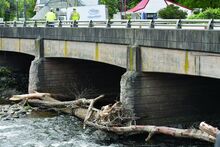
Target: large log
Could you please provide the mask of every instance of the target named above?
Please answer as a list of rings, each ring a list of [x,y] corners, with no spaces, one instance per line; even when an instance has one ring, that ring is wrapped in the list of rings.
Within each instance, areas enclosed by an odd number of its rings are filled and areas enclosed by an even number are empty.
[[[216,137],[219,132],[219,129],[218,128],[214,128],[214,127],[204,122],[201,122],[199,127],[201,131],[202,129],[203,132],[207,132],[205,133],[212,135],[214,137]]]

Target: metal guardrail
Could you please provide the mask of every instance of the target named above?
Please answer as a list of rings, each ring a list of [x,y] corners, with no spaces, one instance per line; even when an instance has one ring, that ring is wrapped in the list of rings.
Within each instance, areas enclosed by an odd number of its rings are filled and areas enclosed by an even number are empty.
[[[83,28],[81,27],[108,28],[148,28],[175,29],[208,29],[206,30],[215,29],[220,29],[220,20],[212,20],[214,19],[209,20],[203,19],[205,20],[196,20],[182,19],[184,20],[178,19],[158,19],[156,20],[117,20],[97,21],[55,21],[51,23],[44,21],[10,21],[0,22],[0,27],[70,27],[77,28],[75,27]]]

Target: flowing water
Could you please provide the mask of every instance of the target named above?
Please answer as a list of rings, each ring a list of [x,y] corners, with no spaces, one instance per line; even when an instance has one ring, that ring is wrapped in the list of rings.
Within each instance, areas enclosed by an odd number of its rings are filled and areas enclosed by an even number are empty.
[[[183,145],[184,141],[179,144],[165,143],[153,143],[152,145],[148,145],[143,142],[144,138],[138,140],[142,140],[142,142],[132,138],[123,139],[125,138],[112,137],[115,135],[107,135],[106,133],[88,128],[84,130],[82,128],[82,123],[78,119],[71,116],[67,116],[59,115],[61,116],[45,117],[40,117],[22,118],[10,120],[0,120],[0,147],[99,147],[103,146],[116,147],[131,146],[154,147],[208,147],[207,144],[194,145],[194,141],[190,140],[190,145]]]

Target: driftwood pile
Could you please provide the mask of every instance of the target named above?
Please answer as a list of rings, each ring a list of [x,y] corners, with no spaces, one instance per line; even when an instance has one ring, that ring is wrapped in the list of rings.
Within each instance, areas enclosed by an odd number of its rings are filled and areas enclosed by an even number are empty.
[[[94,105],[96,102],[104,97],[104,94],[98,97],[93,99],[88,99],[82,98],[72,101],[62,101],[57,98],[59,97],[54,97],[54,95],[49,93],[42,93],[34,92],[36,93],[19,95],[14,95],[10,100],[14,101],[18,101],[23,104],[28,103],[30,106],[39,107],[51,108],[57,111],[61,111],[75,116],[83,120],[85,129],[86,125],[94,127],[98,129],[106,131],[113,132],[117,134],[135,134],[144,133],[148,134],[146,141],[149,141],[154,134],[163,134],[175,137],[189,138],[193,138],[202,140],[214,143],[216,139],[216,136],[219,131],[218,129],[211,126],[203,122],[200,125],[199,129],[181,129],[161,126],[143,125],[137,125],[133,123],[134,119],[132,115],[126,110],[120,102],[116,102],[115,104],[111,105],[104,106],[100,109],[95,108]]]

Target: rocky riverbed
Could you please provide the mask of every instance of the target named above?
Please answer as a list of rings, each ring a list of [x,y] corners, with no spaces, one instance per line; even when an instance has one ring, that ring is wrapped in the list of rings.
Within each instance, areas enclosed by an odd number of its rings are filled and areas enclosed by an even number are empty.
[[[26,117],[26,116],[31,114],[31,111],[34,109],[28,106],[22,106],[18,104],[13,104],[15,105],[0,105],[0,119],[3,120],[10,120],[16,118],[22,118]]]

